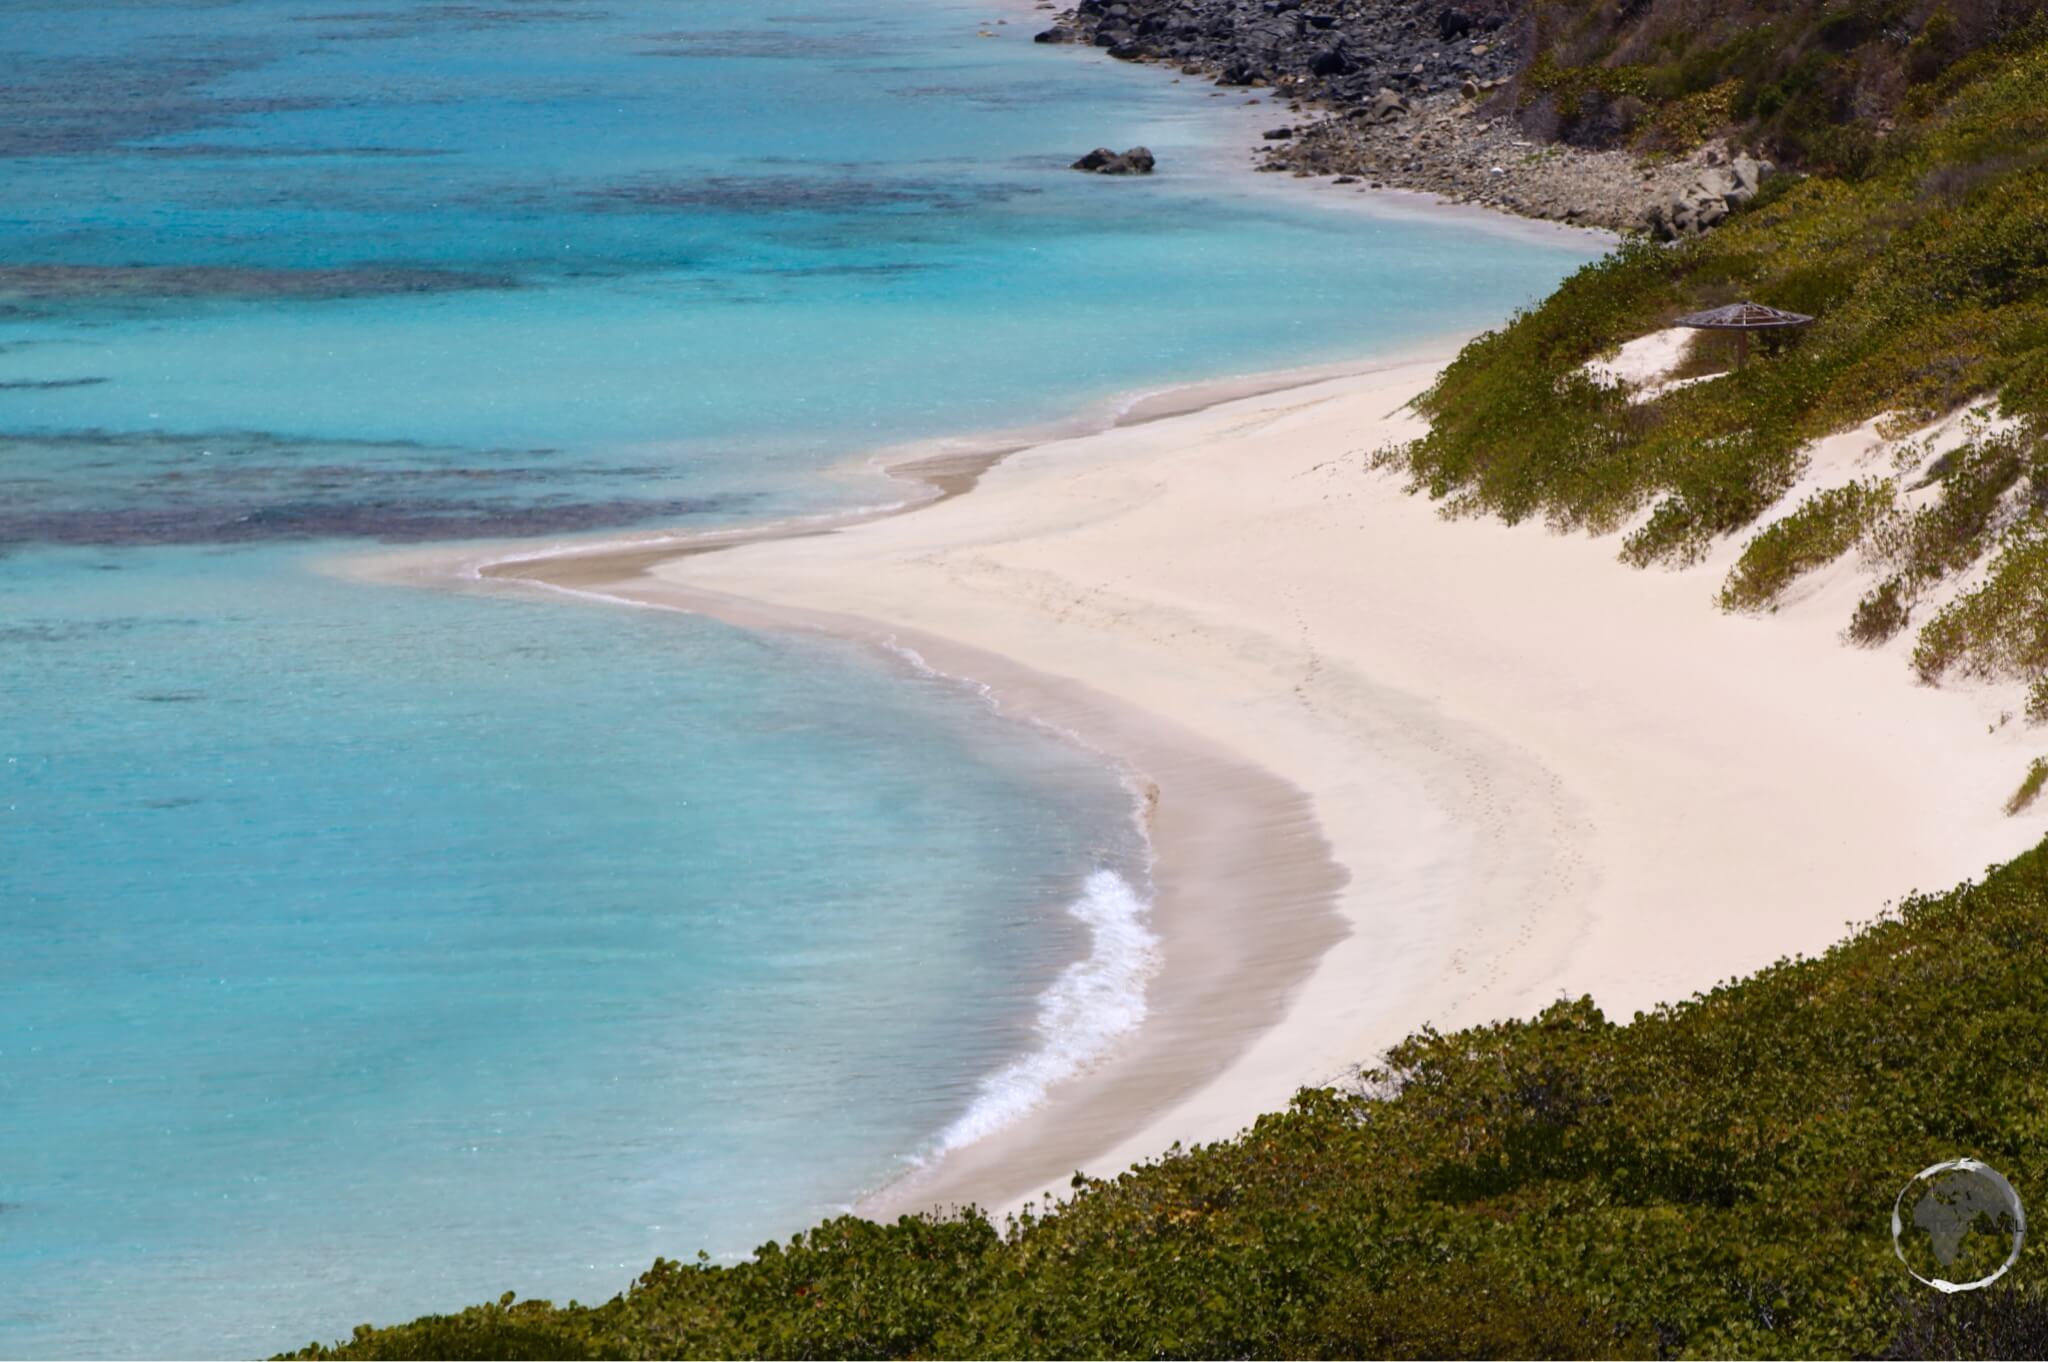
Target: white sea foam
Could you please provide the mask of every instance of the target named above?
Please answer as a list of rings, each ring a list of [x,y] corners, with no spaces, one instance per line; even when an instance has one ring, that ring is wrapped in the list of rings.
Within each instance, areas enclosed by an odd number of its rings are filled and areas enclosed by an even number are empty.
[[[1084,880],[1081,896],[1067,907],[1068,914],[1090,928],[1090,947],[1086,957],[1067,968],[1040,997],[1036,1026],[1038,1046],[984,1078],[970,1107],[938,1135],[925,1156],[911,1158],[911,1163],[926,1163],[996,1132],[1040,1105],[1054,1085],[1085,1070],[1145,1019],[1147,985],[1159,966],[1159,938],[1147,927],[1151,902],[1114,870],[1097,869]],[[996,713],[1005,713],[1000,694],[987,683],[939,671],[914,648],[892,637],[882,645],[920,674],[968,687]],[[1143,836],[1145,792],[1131,770],[1070,730],[1034,716],[1027,721],[1113,762],[1131,799],[1134,821]]]
[[[1146,1014],[1146,986],[1159,965],[1159,938],[1147,927],[1150,905],[1122,876],[1105,869],[1089,874],[1080,895],[1066,910],[1091,931],[1089,954],[1065,969],[1040,997],[1036,1024],[1038,1046],[982,1080],[977,1098],[937,1139],[934,1152],[939,1155],[968,1145],[1007,1125],[1040,1104],[1054,1085],[1083,1071],[1141,1024]]]

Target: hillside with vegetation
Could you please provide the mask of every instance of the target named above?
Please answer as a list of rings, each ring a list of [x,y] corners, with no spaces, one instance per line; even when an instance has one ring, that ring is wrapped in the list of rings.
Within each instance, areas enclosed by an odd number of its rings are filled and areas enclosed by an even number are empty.
[[[504,1300],[307,1349],[306,1357],[1517,1356],[2039,1356],[2048,1350],[2048,1269],[2031,1253],[1993,1291],[1947,1298],[1913,1285],[1892,1253],[1892,1199],[1918,1168],[1965,1153],[1989,1162],[2027,1196],[2048,1179],[2048,845],[1951,892],[1905,900],[1819,959],[1792,961],[1624,1022],[1581,999],[1526,1020],[1408,1039],[1344,1090],[1308,1090],[1234,1140],[1170,1153],[1112,1179],[1078,1183],[1060,1207],[999,1226],[982,1217],[832,1220],[733,1267],[661,1261],[618,1298],[594,1307]],[[1623,557],[1641,567],[1690,562],[1728,535],[1749,538],[1723,596],[1728,609],[1766,609],[1804,572],[1857,550],[1884,567],[1844,627],[1853,642],[1915,633],[1912,664],[1926,680],[1965,672],[2026,682],[2034,718],[2048,718],[2048,53],[2040,28],[1997,7],[1795,4],[1766,12],[1700,0],[1550,10],[1522,77],[1571,136],[1622,138],[1692,114],[1733,122],[1816,173],[1781,176],[1722,228],[1677,246],[1630,243],[1462,354],[1423,401],[1432,433],[1379,457],[1454,511],[1626,534]],[[1740,297],[1816,315],[1732,372],[1702,349],[1685,384],[1646,399],[1587,364],[1685,313]],[[1902,432],[1973,402],[1989,403],[1984,427],[1909,488],[1877,475],[1824,491],[1758,530],[1803,472],[1808,441],[1876,417]],[[2038,764],[2014,798],[2022,806],[2048,779]]]
[[[1077,0],[1036,41],[1090,44],[1121,60],[1158,63],[1252,92],[1247,102],[1275,104],[1277,124],[1264,133],[1260,168],[1375,188],[1398,187],[1529,216],[1672,236],[1690,234],[1694,224],[1670,218],[1674,204],[1723,196],[1716,170],[1734,156],[1797,172],[1855,178],[1870,172],[1894,136],[1923,124],[1960,89],[1997,68],[2044,32],[2045,0],[1396,0]]]
[[[1953,87],[1934,114],[1891,132],[1856,173],[1775,178],[1756,203],[1713,232],[1673,247],[1634,241],[1576,275],[1539,306],[1467,347],[1420,403],[1433,425],[1424,439],[1379,455],[1448,509],[1603,533],[1629,525],[1621,556],[1638,566],[1691,563],[1723,537],[1749,533],[1807,471],[1810,441],[1873,419],[1899,436],[1972,403],[1984,404],[1980,432],[1911,481],[1880,476],[1823,491],[1751,537],[1722,597],[1730,609],[1766,609],[1802,574],[1858,549],[1882,574],[1842,626],[1851,641],[1871,646],[1913,629],[1912,667],[1926,682],[1960,673],[2027,684],[2029,718],[2048,719],[2048,273],[2048,46],[2034,39],[1982,52],[1948,74]],[[1752,363],[1729,373],[1725,347],[1696,343],[1694,381],[1648,397],[1587,363],[1692,311],[1746,298],[1817,317],[1811,326],[1771,334]]]
[[[1893,132],[1930,112],[1961,84],[1982,73],[2038,26],[2045,8],[2036,0],[1678,0],[1546,0],[1524,13],[1524,66],[1511,90],[1523,127],[1536,135],[1591,145],[1627,145],[1646,152],[1681,151],[1716,134],[1794,167],[1852,174],[1869,167]]]
[[[512,1300],[376,1331],[306,1357],[1377,1357],[2037,1355],[2048,1341],[2047,1268],[2027,1254],[1994,1294],[1946,1299],[1911,1283],[1893,1256],[1888,1220],[1896,1193],[1918,1169],[1964,1152],[1992,1164],[2026,1195],[2048,1172],[2048,847],[1943,896],[1911,899],[1820,959],[1782,963],[1746,980],[1618,1024],[1585,1001],[1560,1003],[1532,1020],[1410,1038],[1351,1091],[1309,1091],[1235,1140],[1173,1153],[1110,1180],[1084,1183],[1059,1209],[1000,1228],[983,1218],[830,1221],[735,1267],[659,1262],[623,1295],[593,1308]]]

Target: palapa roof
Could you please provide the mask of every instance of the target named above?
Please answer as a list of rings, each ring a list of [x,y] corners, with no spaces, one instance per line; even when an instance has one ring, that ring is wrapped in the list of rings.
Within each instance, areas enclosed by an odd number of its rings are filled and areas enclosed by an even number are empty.
[[[1743,302],[1679,317],[1674,325],[1698,329],[1754,330],[1805,325],[1815,320],[1810,316],[1784,311],[1748,302]]]

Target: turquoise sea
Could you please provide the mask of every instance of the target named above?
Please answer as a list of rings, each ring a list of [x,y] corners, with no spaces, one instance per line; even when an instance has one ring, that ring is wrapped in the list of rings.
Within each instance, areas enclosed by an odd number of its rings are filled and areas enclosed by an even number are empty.
[[[322,572],[323,561],[386,543],[719,524],[840,506],[875,489],[821,473],[885,443],[1046,421],[1133,389],[1385,351],[1495,322],[1579,264],[1595,245],[1347,210],[1234,171],[1245,126],[1193,82],[1029,43],[1032,11],[948,0],[0,0],[0,939],[0,1357],[257,1355],[501,1293],[603,1299],[656,1256],[743,1255],[1017,1111],[1142,1013],[1147,859],[1116,772],[1052,734],[1003,719],[976,690],[852,648],[656,614],[369,587]],[[1094,144],[1152,146],[1160,175],[1112,182],[1064,169]]]

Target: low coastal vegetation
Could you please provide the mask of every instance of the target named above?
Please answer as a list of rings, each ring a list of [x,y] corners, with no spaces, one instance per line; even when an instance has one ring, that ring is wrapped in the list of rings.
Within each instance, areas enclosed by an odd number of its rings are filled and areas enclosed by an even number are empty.
[[[1727,609],[1767,609],[1796,577],[1857,547],[1887,572],[1843,625],[1851,640],[1876,645],[1919,623],[1913,666],[1925,680],[1958,673],[2027,683],[2033,718],[2048,718],[2048,634],[2039,622],[2048,594],[2048,149],[2048,36],[2034,23],[1944,73],[1924,115],[1884,135],[1854,173],[1773,178],[1754,204],[1712,233],[1668,248],[1636,239],[1570,279],[1545,302],[1470,345],[1419,403],[1433,427],[1421,440],[1379,454],[1454,514],[1487,514],[1597,532],[1628,528],[1621,556],[1636,565],[1693,563],[1722,537],[1747,531],[1811,470],[1810,442],[1871,420],[1896,437],[1980,402],[1987,417],[1892,506],[1878,481],[1863,479],[1823,491],[1751,540],[1721,596]],[[1687,312],[1745,298],[1818,316],[1814,326],[1771,335],[1746,367],[1642,392],[1585,365]],[[1990,576],[1922,621],[1915,614],[1932,592],[1988,557]]]
[[[1854,173],[1873,161],[1888,125],[1927,111],[1959,79],[1969,79],[1973,59],[2002,43],[2040,7],[2021,0],[1798,0],[1767,4],[1738,0],[1704,4],[1595,3],[1590,0],[1554,0],[1528,8],[1534,54],[1516,87],[1521,123],[1535,133],[1593,145],[1626,144],[1645,151],[1681,151],[1725,132],[1782,162],[1810,169]]]
[[[2025,481],[2031,491],[2034,444],[2026,432],[2017,430],[1991,437],[1978,434],[1935,461],[1911,491],[1932,495],[1911,512],[1895,511],[1872,525],[1865,543],[1866,557],[1889,572],[1859,603],[1849,628],[1850,639],[1868,647],[1885,642],[1902,630],[1922,595],[1976,564],[2001,529],[2018,528],[2031,501],[2011,496]],[[1930,681],[1943,668],[1922,672]]]
[[[1798,576],[1836,560],[1857,544],[1892,503],[1893,491],[1889,481],[1863,480],[1819,492],[1749,541],[1718,597],[1724,610],[1751,611],[1773,607],[1782,593]]]
[[[2048,758],[2036,758],[2030,765],[2020,785],[2006,805],[2006,814],[2015,816],[2031,808],[2048,782]]]
[[[1923,680],[1935,681],[1955,668],[1985,678],[2017,675],[2029,678],[2027,717],[2036,722],[2048,721],[2048,529],[2036,515],[2008,535],[1984,582],[1951,602],[1923,628],[1913,652],[1913,665]]]
[[[2027,1199],[2048,1183],[2048,852],[2047,844],[1969,885],[1899,905],[1817,960],[1786,961],[1709,993],[1617,1023],[1585,1000],[1560,1002],[1533,1019],[1408,1039],[1349,1090],[1309,1090],[1232,1141],[1174,1152],[1109,1180],[1079,1182],[1064,1205],[999,1227],[977,1214],[881,1224],[837,1218],[736,1266],[659,1262],[620,1297],[593,1307],[504,1300],[357,1336],[301,1357],[991,1356],[1328,1357],[2039,1355],[2048,1337],[2048,1265],[2028,1253],[1985,1300],[1950,1301],[1912,1283],[1893,1254],[1889,1223],[1894,1197],[1919,1168],[1963,1154],[1987,1161]]]

